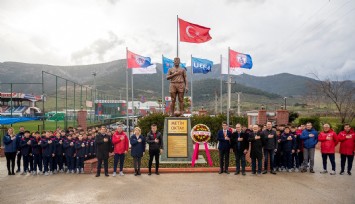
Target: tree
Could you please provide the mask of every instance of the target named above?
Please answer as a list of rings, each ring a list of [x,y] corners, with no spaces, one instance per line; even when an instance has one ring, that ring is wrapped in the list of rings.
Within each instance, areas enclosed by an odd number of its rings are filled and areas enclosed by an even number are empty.
[[[336,80],[332,80],[329,78],[322,80],[319,78],[318,74],[314,73],[313,74],[317,80],[311,83],[311,91],[318,95],[322,96],[327,100],[331,101],[335,105],[341,124],[347,123],[351,123],[355,116],[355,86],[353,82],[346,80],[341,81],[336,78]]]

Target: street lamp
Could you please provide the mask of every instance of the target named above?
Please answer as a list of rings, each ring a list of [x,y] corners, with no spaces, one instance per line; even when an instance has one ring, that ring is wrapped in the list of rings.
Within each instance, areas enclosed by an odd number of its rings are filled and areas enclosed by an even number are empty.
[[[287,97],[284,97],[284,105],[285,111],[287,108],[286,107]]]
[[[94,94],[93,100],[94,112],[94,122],[95,120],[95,112],[96,112],[95,108],[96,94],[96,77],[97,73],[96,72],[92,72],[92,73],[94,80],[93,86]]]

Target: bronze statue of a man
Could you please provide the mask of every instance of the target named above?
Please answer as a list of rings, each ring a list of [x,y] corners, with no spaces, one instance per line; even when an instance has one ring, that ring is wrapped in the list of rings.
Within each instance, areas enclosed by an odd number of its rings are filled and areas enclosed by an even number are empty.
[[[169,90],[171,98],[170,110],[170,114],[172,117],[175,113],[176,94],[177,95],[178,95],[179,104],[179,108],[180,114],[177,115],[182,115],[184,110],[184,95],[185,91],[188,92],[188,83],[187,79],[186,70],[180,67],[180,58],[176,57],[175,59],[174,57],[174,67],[170,68],[167,75],[167,80],[170,80],[170,85]]]

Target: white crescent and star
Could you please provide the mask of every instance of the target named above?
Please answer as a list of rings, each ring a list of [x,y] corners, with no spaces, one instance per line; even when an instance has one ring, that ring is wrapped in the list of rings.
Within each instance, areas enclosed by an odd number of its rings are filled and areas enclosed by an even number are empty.
[[[192,26],[187,26],[186,29],[186,33],[188,37],[193,38],[197,37],[199,34],[199,33],[194,30]],[[194,33],[190,33],[190,28],[193,32]]]

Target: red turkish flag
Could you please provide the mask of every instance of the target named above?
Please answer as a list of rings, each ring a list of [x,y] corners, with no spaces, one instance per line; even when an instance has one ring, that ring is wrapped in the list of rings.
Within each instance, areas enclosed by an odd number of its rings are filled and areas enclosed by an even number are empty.
[[[208,41],[212,39],[212,38],[209,33],[210,29],[210,28],[205,27],[195,24],[185,21],[179,18],[180,39],[181,42],[198,43],[203,43]]]

